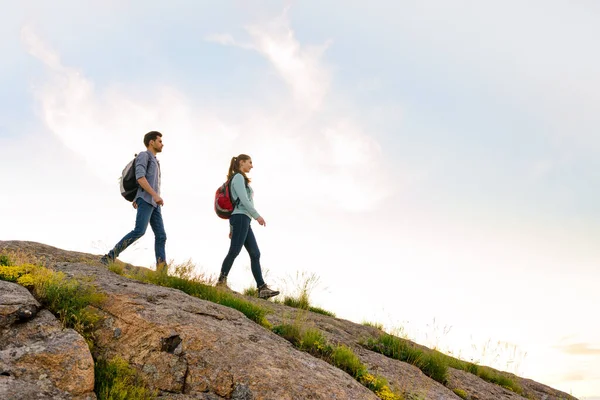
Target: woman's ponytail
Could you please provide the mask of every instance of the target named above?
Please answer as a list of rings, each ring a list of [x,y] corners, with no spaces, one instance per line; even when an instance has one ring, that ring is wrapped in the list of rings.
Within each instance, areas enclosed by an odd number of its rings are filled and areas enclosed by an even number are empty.
[[[245,179],[246,185],[250,182],[250,180],[239,168],[240,161],[250,160],[250,156],[249,156],[245,154],[241,154],[236,157],[235,156],[231,158],[230,164],[228,172],[227,177],[228,180],[232,178],[236,173],[241,173]]]
[[[227,178],[228,180],[232,178],[235,173],[239,171],[239,165],[238,158],[236,157],[232,157],[230,163],[229,169],[228,171]]]

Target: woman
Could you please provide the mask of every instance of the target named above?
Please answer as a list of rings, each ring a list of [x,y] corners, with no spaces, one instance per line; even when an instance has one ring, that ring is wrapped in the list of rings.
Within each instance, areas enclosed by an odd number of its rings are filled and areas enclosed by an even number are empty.
[[[223,262],[221,272],[216,286],[227,287],[227,277],[235,259],[244,245],[250,256],[252,273],[257,285],[259,297],[265,299],[278,295],[279,291],[270,289],[263,280],[260,262],[260,252],[254,235],[250,225],[252,217],[261,225],[266,227],[266,222],[258,213],[254,207],[253,200],[253,189],[249,186],[250,180],[247,175],[253,167],[251,158],[247,155],[241,154],[231,159],[227,179],[231,181],[230,187],[231,197],[235,205],[234,211],[229,219],[230,223],[230,237],[231,241],[229,251]]]

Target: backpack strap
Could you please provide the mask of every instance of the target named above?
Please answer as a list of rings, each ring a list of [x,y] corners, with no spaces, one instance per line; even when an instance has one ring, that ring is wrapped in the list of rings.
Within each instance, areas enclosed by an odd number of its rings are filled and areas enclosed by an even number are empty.
[[[230,178],[228,183],[230,196],[231,196],[232,192],[231,187],[233,179],[239,172],[237,172]],[[232,204],[236,207],[238,206],[241,200],[239,194],[238,197]],[[247,185],[245,181],[244,179],[245,185],[247,188]]]

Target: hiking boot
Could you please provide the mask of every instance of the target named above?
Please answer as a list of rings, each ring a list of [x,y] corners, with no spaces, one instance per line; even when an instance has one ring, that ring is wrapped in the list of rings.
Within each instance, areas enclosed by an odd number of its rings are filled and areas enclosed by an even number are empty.
[[[115,261],[114,258],[110,257],[107,253],[106,255],[102,256],[100,260],[100,263],[106,266],[107,266],[111,263]]]
[[[266,299],[279,295],[280,291],[270,289],[267,285],[268,284],[264,284],[258,288],[258,297],[262,299]]]
[[[219,277],[219,278],[215,286],[215,287],[220,288],[231,290],[228,286],[227,283],[227,277]]]
[[[159,262],[156,266],[156,272],[161,275],[167,275],[168,273],[168,266],[167,264],[163,262]]]

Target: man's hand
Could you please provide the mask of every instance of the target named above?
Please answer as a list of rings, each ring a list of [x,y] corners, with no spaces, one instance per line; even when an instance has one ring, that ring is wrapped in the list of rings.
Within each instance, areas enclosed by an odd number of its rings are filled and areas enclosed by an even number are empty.
[[[142,189],[152,196],[153,201],[158,205],[163,206],[164,202],[162,198],[158,195],[150,185],[145,177],[142,177],[137,180]]]
[[[136,209],[138,208],[136,201],[134,200],[132,203],[133,208]]]
[[[259,217],[256,219],[259,224],[259,225],[267,227],[266,226],[266,222],[263,217]]]
[[[158,205],[162,206],[164,205],[164,201],[163,200],[160,196],[156,195],[154,195],[153,198],[154,202]]]

